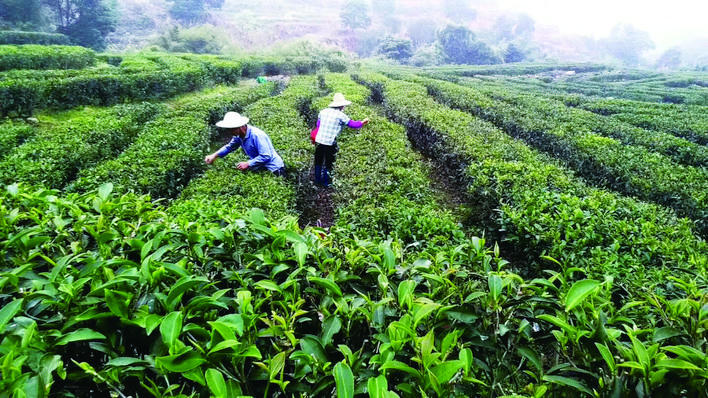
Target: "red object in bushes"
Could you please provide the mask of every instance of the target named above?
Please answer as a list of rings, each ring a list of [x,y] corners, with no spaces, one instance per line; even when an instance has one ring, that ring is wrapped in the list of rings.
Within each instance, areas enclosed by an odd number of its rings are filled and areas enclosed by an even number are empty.
[[[311,131],[310,135],[310,139],[313,144],[315,144],[316,134],[317,136],[318,131],[318,127],[317,127]]]

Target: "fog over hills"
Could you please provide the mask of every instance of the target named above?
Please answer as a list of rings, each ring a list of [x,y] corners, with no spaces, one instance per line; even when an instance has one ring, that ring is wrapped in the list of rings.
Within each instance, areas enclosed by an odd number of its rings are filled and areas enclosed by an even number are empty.
[[[205,18],[193,23],[177,20],[170,11],[174,0],[118,0],[119,19],[118,28],[109,38],[110,48],[117,50],[137,50],[145,46],[160,44],[158,37],[176,26],[183,30],[206,30],[222,47],[220,52],[238,52],[284,45],[295,40],[306,40],[338,47],[362,57],[375,55],[383,37],[413,39],[413,51],[433,51],[425,48],[433,44],[436,32],[451,24],[464,26],[497,54],[503,54],[512,45],[522,50],[527,61],[596,61],[638,66],[667,65],[660,60],[669,58],[672,67],[692,67],[706,65],[708,60],[708,26],[703,19],[708,13],[708,6],[700,2],[681,0],[671,2],[598,0],[594,2],[571,2],[559,0],[452,0],[434,1],[408,0],[290,0],[258,1],[224,0],[220,7],[208,8]],[[352,7],[356,15],[369,19],[358,26],[346,24],[342,16],[346,7]]]

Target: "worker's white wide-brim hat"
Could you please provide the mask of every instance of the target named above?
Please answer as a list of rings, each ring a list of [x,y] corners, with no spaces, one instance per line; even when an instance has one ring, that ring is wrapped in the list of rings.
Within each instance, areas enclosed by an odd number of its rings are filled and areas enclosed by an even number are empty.
[[[344,95],[341,93],[335,93],[334,96],[333,100],[329,105],[329,107],[338,107],[347,106],[351,104],[351,102],[345,99]]]
[[[216,126],[222,128],[236,128],[241,127],[247,124],[249,120],[249,118],[243,116],[236,112],[227,112],[222,120],[216,123]]]

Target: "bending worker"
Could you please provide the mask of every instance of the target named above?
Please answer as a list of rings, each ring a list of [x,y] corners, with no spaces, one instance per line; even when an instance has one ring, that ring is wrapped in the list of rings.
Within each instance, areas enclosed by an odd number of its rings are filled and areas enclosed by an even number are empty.
[[[253,126],[247,124],[249,119],[235,112],[227,112],[222,120],[216,123],[216,126],[224,129],[233,136],[230,142],[214,153],[205,157],[206,164],[212,164],[217,157],[222,158],[234,150],[241,147],[250,160],[246,162],[240,162],[237,167],[241,171],[266,169],[278,176],[284,176],[285,172],[284,162],[281,157],[277,154],[269,137],[265,132]]]
[[[317,127],[317,131],[315,139],[316,146],[314,158],[314,177],[315,183],[326,187],[330,185],[331,181],[331,174],[336,153],[338,149],[336,142],[336,138],[345,126],[356,129],[359,129],[370,122],[368,118],[361,121],[355,121],[350,119],[343,111],[344,107],[352,104],[340,93],[336,93],[328,108],[321,111],[318,116]]]

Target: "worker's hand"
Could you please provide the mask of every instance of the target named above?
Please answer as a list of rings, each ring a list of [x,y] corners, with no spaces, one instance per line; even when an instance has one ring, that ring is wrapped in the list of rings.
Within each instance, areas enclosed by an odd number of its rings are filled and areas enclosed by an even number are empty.
[[[250,167],[249,166],[248,162],[240,162],[237,166],[238,169],[241,170],[246,170]]]
[[[213,154],[211,155],[207,155],[205,158],[205,163],[210,165],[211,164],[213,163],[217,156],[217,154]]]
[[[369,122],[369,118],[365,118],[362,122],[362,126],[367,125]]]

